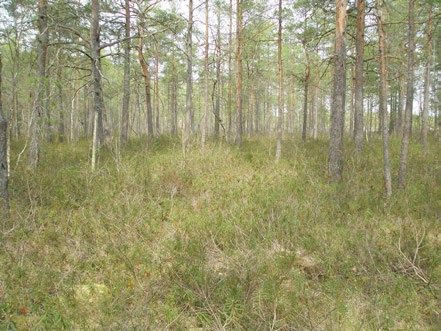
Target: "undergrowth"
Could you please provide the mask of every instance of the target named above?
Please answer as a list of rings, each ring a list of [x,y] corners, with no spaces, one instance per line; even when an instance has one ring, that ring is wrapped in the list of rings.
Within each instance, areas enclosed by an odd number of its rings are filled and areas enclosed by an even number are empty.
[[[0,329],[11,330],[393,330],[435,330],[439,325],[440,238],[441,198],[440,153],[434,140],[426,157],[416,142],[410,146],[407,188],[386,200],[383,187],[381,141],[371,140],[360,157],[355,155],[349,142],[346,146],[344,181],[337,185],[327,184],[327,141],[311,141],[304,144],[291,140],[285,140],[281,162],[274,163],[275,146],[271,139],[260,137],[245,141],[241,149],[212,140],[202,152],[196,142],[183,157],[180,141],[170,137],[160,137],[151,144],[135,140],[122,148],[116,145],[102,151],[97,170],[92,173],[88,163],[89,144],[83,141],[75,145],[55,144],[43,146],[40,166],[35,174],[27,171],[25,157],[17,161],[22,144],[13,145],[10,185],[11,217],[2,223],[0,266]],[[397,177],[400,142],[391,139],[392,174]]]

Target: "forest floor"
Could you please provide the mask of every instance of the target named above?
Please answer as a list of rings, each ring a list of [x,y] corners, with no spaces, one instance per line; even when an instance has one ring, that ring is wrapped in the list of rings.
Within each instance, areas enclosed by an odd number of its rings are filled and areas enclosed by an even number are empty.
[[[346,144],[343,183],[336,185],[327,184],[327,142],[323,140],[302,143],[292,140],[284,142],[282,159],[276,165],[274,139],[256,138],[245,141],[241,149],[218,142],[210,142],[202,153],[196,140],[184,158],[179,140],[163,136],[149,145],[139,140],[131,142],[120,151],[116,146],[102,151],[97,169],[92,174],[89,163],[90,143],[42,145],[40,166],[35,174],[26,170],[26,151],[18,158],[25,144],[16,142],[11,150],[11,219],[2,222],[0,257],[0,330],[381,330],[438,330],[441,322],[439,307],[440,284],[441,156],[438,142],[433,140],[426,158],[416,140],[410,145],[407,189],[399,191],[394,188],[393,197],[386,199],[384,193],[381,141],[376,138],[368,142],[361,158],[354,157],[351,142]],[[392,175],[397,178],[400,142],[392,137],[391,145]]]

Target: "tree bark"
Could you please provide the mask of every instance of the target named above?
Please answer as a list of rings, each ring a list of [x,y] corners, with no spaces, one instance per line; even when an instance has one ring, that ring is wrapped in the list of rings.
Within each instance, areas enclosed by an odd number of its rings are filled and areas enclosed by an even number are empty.
[[[240,148],[242,143],[243,127],[242,104],[242,70],[243,72],[242,63],[242,56],[243,42],[242,37],[243,19],[242,6],[243,0],[237,0],[236,11],[236,145]]]
[[[399,95],[398,99],[397,118],[397,127],[396,131],[399,136],[402,136],[403,132],[404,120],[404,105],[406,89],[405,72],[405,63],[404,58],[402,62],[401,62],[399,78]]]
[[[354,137],[354,105],[355,85],[355,70],[354,65],[351,65],[350,74],[350,86],[349,107],[349,131],[348,131],[350,138]]]
[[[247,92],[248,98],[248,104],[246,129],[248,133],[248,137],[251,138],[254,129],[253,126],[254,105],[255,103],[254,84],[253,75],[252,73],[248,75],[248,81],[250,82],[248,86],[248,94]]]
[[[424,154],[427,155],[427,145],[428,123],[429,97],[430,83],[430,70],[432,62],[432,43],[433,21],[433,6],[430,2],[429,7],[429,16],[427,38],[427,59],[425,67],[424,82],[424,96],[422,116],[421,140],[424,150]]]
[[[294,106],[295,102],[294,89],[294,83],[295,77],[294,79],[293,74],[288,80],[288,118],[287,122],[288,126],[288,131],[291,135],[292,134],[294,133],[295,121],[295,111]]]
[[[3,113],[2,102],[2,59],[0,53],[0,196],[3,201],[3,213],[7,218],[9,214],[9,204],[8,181],[8,169],[7,146],[8,146],[7,141],[7,122],[5,118]]]
[[[159,52],[158,41],[155,37],[154,39],[155,61],[155,65],[154,86],[154,102],[155,124],[155,129],[157,134],[159,135],[161,131],[160,121],[159,102]]]
[[[90,90],[86,85],[83,90],[83,99],[84,119],[84,133],[83,137],[87,139],[89,136],[90,131],[91,127],[90,122],[91,122],[90,115],[90,109],[89,94]],[[77,93],[79,93],[78,90]]]
[[[284,109],[283,80],[283,74],[282,51],[282,0],[279,0],[278,7],[278,84],[279,82],[278,91],[278,114],[277,135],[276,158],[276,163],[280,160],[282,149],[283,122]]]
[[[306,41],[307,40],[303,39],[302,43],[307,61],[307,65],[305,69],[304,93],[303,117],[302,134],[302,142],[306,142],[308,117],[308,99],[309,85],[311,66],[310,56],[306,46]],[[305,21],[306,23],[306,18]]]
[[[11,90],[12,98],[12,117],[11,130],[16,138],[19,138],[21,134],[21,117],[18,108],[18,99],[19,83],[20,59],[20,47],[18,42],[19,36],[18,32],[15,30],[15,39],[16,41],[9,46],[11,50],[12,64],[12,92]]]
[[[193,0],[189,0],[189,13],[187,33],[187,71],[186,94],[186,108],[184,125],[183,140],[183,149],[185,154],[188,147],[191,133],[192,129],[192,115],[193,109],[192,92],[193,78],[192,67],[193,45],[192,40],[193,18]]]
[[[318,65],[317,66],[315,70],[315,84],[313,88],[312,106],[313,124],[313,140],[317,140],[318,136],[319,124],[319,118],[318,114],[319,108],[319,101],[320,79],[320,69]]]
[[[220,114],[220,103],[222,87],[221,86],[221,42],[222,44],[221,35],[221,23],[220,10],[217,17],[217,26],[216,49],[216,55],[215,53],[216,59],[215,61],[216,65],[216,76],[215,95],[214,118],[214,136],[216,140],[219,138],[220,132],[221,119]]]
[[[402,141],[400,159],[400,163],[398,181],[398,186],[401,190],[406,186],[407,166],[407,159],[410,136],[414,94],[414,53],[415,47],[414,40],[415,36],[414,13],[415,0],[409,0],[409,17],[408,40],[408,48],[407,55],[408,59],[407,64],[407,78],[406,101]]]
[[[346,50],[346,12],[347,0],[336,0],[336,24],[335,47],[335,65],[333,87],[331,110],[330,127],[330,138],[328,156],[329,154],[328,165],[328,171],[331,182],[338,182],[341,180],[343,171],[343,143],[345,104],[346,74],[346,60],[345,56]]]
[[[92,68],[92,73],[94,97],[94,124],[93,131],[92,154],[91,167],[93,172],[95,170],[98,153],[103,142],[104,134],[103,122],[104,104],[102,84],[102,76],[100,62],[100,37],[99,33],[100,27],[99,28],[100,12],[100,0],[92,0],[91,5],[92,12],[91,13],[90,40]]]
[[[131,49],[130,44],[131,44],[130,37],[131,34],[130,29],[130,0],[125,0],[125,36],[126,40],[124,46],[124,59],[123,98],[121,114],[121,131],[120,136],[121,142],[125,143],[128,139],[129,125],[130,119],[129,121],[130,114],[129,110],[130,100],[130,68],[131,64],[130,49]]]
[[[76,62],[77,68],[75,71],[75,81],[72,85],[74,92],[71,102],[70,115],[70,143],[78,142],[79,136],[79,127],[78,122],[80,111],[80,96],[79,92],[80,88],[80,69],[79,71],[80,63],[80,53],[78,50],[76,53]],[[86,134],[87,137],[87,131]]]
[[[57,78],[58,110],[59,115],[58,132],[58,141],[63,143],[65,134],[64,116],[65,118],[64,110],[64,106],[62,82],[62,67],[61,63],[58,64],[57,73]]]
[[[43,130],[40,129],[45,138],[48,143],[51,143],[53,139],[53,128],[52,121],[51,106],[49,100],[49,91],[48,89],[50,85],[50,70],[51,66],[46,66],[46,76],[43,93],[44,106],[42,107],[45,109],[44,126]],[[47,59],[48,55],[46,55]]]
[[[209,77],[208,73],[209,67],[209,57],[208,53],[209,49],[209,26],[208,15],[209,11],[208,0],[205,0],[205,38],[204,61],[205,72],[204,79],[204,110],[202,130],[202,136],[201,141],[202,149],[205,148],[208,125],[209,101]]]
[[[146,99],[145,98],[146,104],[146,114],[147,134],[149,139],[153,139],[153,116],[151,91],[150,78],[150,73],[148,64],[145,58],[143,49],[144,47],[144,38],[139,37],[138,42],[138,58],[143,74],[144,84],[144,88]],[[139,27],[139,32],[140,36],[141,36],[141,27]]]
[[[177,132],[177,128],[178,124],[177,117],[177,80],[176,75],[175,54],[175,50],[173,45],[172,53],[172,57],[171,62],[172,70],[171,99],[171,116],[172,120],[171,127],[171,134],[176,136]]]
[[[35,170],[39,161],[40,141],[41,129],[39,121],[42,115],[44,107],[44,98],[46,86],[46,67],[48,43],[48,33],[47,0],[39,0],[38,7],[38,19],[39,33],[37,38],[38,44],[38,55],[37,80],[37,85],[34,94],[34,103],[31,116],[30,135],[30,143],[28,164],[30,168]]]
[[[227,132],[227,143],[232,143],[232,87],[233,83],[232,74],[232,62],[233,44],[232,40],[233,20],[233,5],[232,0],[230,0],[229,9],[229,32],[228,43],[229,47],[228,56],[228,80],[227,103],[227,115],[228,119]]]
[[[392,195],[391,177],[389,155],[389,135],[387,121],[387,100],[388,96],[387,87],[387,70],[385,49],[386,51],[385,42],[385,35],[381,0],[376,0],[377,13],[378,35],[379,42],[380,64],[380,98],[379,103],[380,113],[382,116],[382,128],[381,128],[383,144],[384,181],[385,181],[386,196],[388,197]]]
[[[260,130],[260,119],[259,121],[260,113],[260,104],[258,92],[259,90],[259,84],[260,86],[259,82],[257,87],[253,87],[254,103],[255,114],[254,115],[254,129],[257,134]]]

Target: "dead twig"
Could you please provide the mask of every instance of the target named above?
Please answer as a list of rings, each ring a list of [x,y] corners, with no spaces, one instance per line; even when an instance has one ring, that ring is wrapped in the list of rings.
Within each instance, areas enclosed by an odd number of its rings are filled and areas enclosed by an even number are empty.
[[[425,285],[429,285],[431,280],[430,278],[424,271],[420,266],[420,257],[419,252],[422,246],[422,243],[425,237],[426,232],[424,227],[421,234],[418,230],[415,233],[415,242],[416,244],[414,253],[412,258],[409,258],[409,256],[403,252],[401,245],[401,234],[400,236],[397,247],[400,255],[402,259],[401,261],[401,271],[406,274],[411,270],[416,277],[422,281]]]

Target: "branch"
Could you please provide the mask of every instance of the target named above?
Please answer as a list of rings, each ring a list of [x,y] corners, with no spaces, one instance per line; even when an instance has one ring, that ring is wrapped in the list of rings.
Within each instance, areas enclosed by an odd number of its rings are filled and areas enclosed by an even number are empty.
[[[81,39],[85,42],[89,44],[90,42],[90,40],[86,38],[80,33],[76,30],[72,28],[59,24],[56,24],[55,27],[63,29],[71,32],[75,35]]]
[[[415,233],[415,239],[416,245],[414,254],[412,259],[407,256],[401,249],[401,235],[399,239],[397,247],[400,254],[403,260],[401,263],[402,268],[401,273],[407,274],[408,267],[407,269],[405,265],[406,263],[414,273],[416,277],[420,279],[424,284],[429,285],[431,280],[429,276],[425,273],[419,265],[419,251],[422,246],[422,243],[425,236],[425,229],[423,228],[421,236],[419,238],[419,233]]]
[[[137,38],[142,38],[155,36],[157,34],[164,32],[168,30],[168,28],[165,28],[165,29],[153,32],[145,35],[141,35],[137,34],[133,36],[120,39],[114,41],[106,44],[101,45],[99,48],[99,50],[101,50],[105,48],[110,47],[123,42]]]
[[[123,42],[133,39],[139,36],[132,36],[130,37],[124,37],[126,38],[116,40],[110,43],[104,44],[99,47],[99,50],[101,50],[105,48],[110,47]]]

